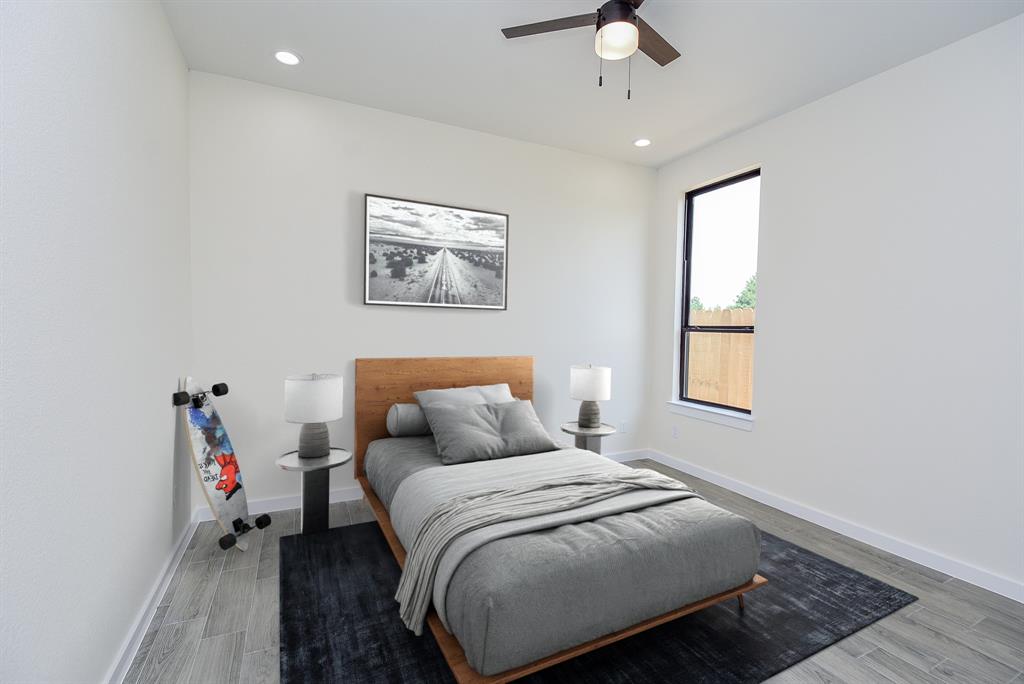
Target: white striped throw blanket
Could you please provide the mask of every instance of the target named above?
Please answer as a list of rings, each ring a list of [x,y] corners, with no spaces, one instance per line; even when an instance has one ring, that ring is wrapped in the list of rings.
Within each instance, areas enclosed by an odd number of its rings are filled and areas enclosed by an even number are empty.
[[[442,556],[451,543],[460,536],[489,525],[578,508],[638,489],[676,490],[698,496],[683,483],[650,470],[636,469],[623,472],[582,474],[472,492],[452,499],[437,506],[420,524],[408,553],[395,598],[400,604],[400,615],[405,625],[417,635],[422,634],[423,624],[430,605],[434,582]]]

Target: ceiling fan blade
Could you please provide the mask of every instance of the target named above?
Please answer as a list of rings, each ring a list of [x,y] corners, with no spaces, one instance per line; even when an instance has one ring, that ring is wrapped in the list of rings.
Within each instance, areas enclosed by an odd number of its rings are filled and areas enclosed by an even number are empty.
[[[638,9],[642,4],[645,0],[631,0],[631,3],[634,8],[634,9]]]
[[[637,17],[639,32],[639,50],[646,54],[661,66],[665,66],[680,56],[679,52],[673,47],[648,24],[641,18]]]
[[[574,28],[596,25],[598,16],[597,12],[586,14],[512,27],[502,29],[502,33],[508,39]]]

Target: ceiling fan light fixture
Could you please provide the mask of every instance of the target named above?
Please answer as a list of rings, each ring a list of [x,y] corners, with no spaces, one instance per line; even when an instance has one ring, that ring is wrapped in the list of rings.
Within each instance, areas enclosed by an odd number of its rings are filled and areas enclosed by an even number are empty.
[[[636,25],[626,21],[620,21],[607,24],[598,30],[595,40],[595,52],[604,60],[621,60],[629,57],[637,51],[639,43],[639,33]]]
[[[639,44],[639,31],[635,11],[631,3],[620,0],[613,0],[607,2],[598,10],[597,31],[595,38],[595,53],[604,60],[619,60],[627,58],[637,51]]]
[[[500,29],[506,40],[585,27],[596,29],[595,51],[602,61],[626,59],[636,52],[641,51],[662,68],[680,57],[680,52],[669,43],[650,25],[637,15],[637,10],[645,0],[608,0],[593,12],[504,28]],[[644,45],[639,45],[642,36]]]

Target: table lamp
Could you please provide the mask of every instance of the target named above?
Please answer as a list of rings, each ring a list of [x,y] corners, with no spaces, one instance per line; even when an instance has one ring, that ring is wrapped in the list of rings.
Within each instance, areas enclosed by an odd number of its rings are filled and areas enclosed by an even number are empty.
[[[335,374],[315,373],[313,374],[288,376],[285,380],[285,421],[293,423],[301,423],[298,453],[299,458],[320,458],[330,455],[330,441],[329,432],[326,422],[338,419],[343,416],[343,377]]]
[[[597,402],[609,400],[611,395],[611,368],[607,367],[593,366],[589,364],[570,366],[570,394],[572,399],[581,401],[578,419],[578,425],[582,428],[595,428],[601,426],[600,408]]]

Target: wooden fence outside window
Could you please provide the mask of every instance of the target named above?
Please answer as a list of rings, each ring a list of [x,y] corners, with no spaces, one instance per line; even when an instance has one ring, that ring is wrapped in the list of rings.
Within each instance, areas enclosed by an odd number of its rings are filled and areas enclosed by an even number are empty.
[[[690,332],[688,336],[687,389],[687,398],[695,399],[750,410],[752,405],[752,380],[754,341],[754,333],[712,333]],[[755,308],[708,310],[690,310],[690,324],[696,326],[754,326]]]

